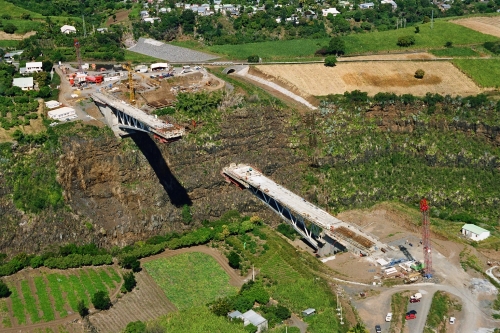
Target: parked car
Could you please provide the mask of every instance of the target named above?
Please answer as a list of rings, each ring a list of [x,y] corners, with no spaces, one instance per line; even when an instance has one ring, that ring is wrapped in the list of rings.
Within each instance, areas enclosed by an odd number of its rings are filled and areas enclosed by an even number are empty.
[[[376,325],[375,328],[376,333],[381,333],[381,326],[380,325]]]
[[[416,319],[416,315],[414,314],[407,314],[405,318],[407,320]]]
[[[414,303],[419,302],[422,300],[420,299],[410,299],[410,303]]]
[[[456,319],[455,317],[451,317],[450,316],[449,321],[450,324],[454,324]]]
[[[392,319],[392,313],[388,313],[386,316],[385,320],[387,321],[385,322],[390,322]]]
[[[416,315],[417,313],[417,311],[415,310],[411,310],[406,313],[408,316],[408,314],[412,314]]]

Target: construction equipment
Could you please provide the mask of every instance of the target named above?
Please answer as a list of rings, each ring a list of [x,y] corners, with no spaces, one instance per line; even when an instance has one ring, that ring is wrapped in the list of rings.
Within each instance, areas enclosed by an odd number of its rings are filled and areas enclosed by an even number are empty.
[[[423,240],[424,266],[423,271],[424,277],[428,278],[432,278],[432,258],[430,236],[430,227],[429,210],[428,201],[423,196],[420,202],[420,209],[422,213],[423,219],[422,226]]]
[[[133,70],[129,61],[128,63],[123,65],[123,66],[128,72],[128,76],[129,94],[129,98],[130,104],[135,104],[135,91],[133,79]]]
[[[404,278],[404,283],[407,284],[409,284],[418,281],[419,277],[420,279],[421,274],[417,272],[415,272],[408,275]]]

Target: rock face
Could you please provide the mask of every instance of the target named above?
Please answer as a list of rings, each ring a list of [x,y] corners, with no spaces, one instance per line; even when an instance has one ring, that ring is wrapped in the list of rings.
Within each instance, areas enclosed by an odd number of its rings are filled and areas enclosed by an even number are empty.
[[[278,217],[250,193],[227,183],[220,173],[223,167],[233,163],[248,163],[261,170],[267,175],[293,190],[300,189],[300,174],[297,170],[303,159],[290,148],[290,137],[293,130],[288,124],[289,116],[282,110],[270,106],[246,109],[224,115],[219,133],[203,144],[196,144],[189,138],[168,144],[157,143],[147,134],[141,133],[122,140],[106,136],[86,140],[74,137],[62,143],[63,153],[57,162],[58,182],[62,185],[64,197],[71,211],[44,212],[41,216],[29,219],[18,212],[7,202],[0,202],[0,211],[8,210],[13,222],[9,224],[9,228],[2,228],[0,239],[0,252],[16,253],[22,251],[29,253],[40,251],[52,244],[56,245],[70,242],[83,243],[91,241],[108,248],[115,245],[122,246],[153,235],[175,230],[179,231],[190,228],[204,219],[213,220],[232,208],[248,214],[256,213],[273,221],[279,221]],[[185,205],[189,206],[195,222],[186,225],[181,213]]]

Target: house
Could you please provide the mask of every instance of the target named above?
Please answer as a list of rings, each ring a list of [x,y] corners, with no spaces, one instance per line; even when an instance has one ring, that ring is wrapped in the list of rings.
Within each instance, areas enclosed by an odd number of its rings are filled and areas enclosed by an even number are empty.
[[[72,33],[76,33],[76,28],[73,26],[67,25],[63,25],[60,30],[61,30],[61,33],[68,34]]]
[[[466,237],[472,240],[476,241],[480,241],[485,239],[489,237],[491,232],[487,230],[477,226],[473,224],[466,224],[461,228],[461,233]]]
[[[309,308],[303,311],[302,312],[302,316],[305,317],[315,314],[316,310],[313,308]]]
[[[393,0],[381,0],[380,4],[391,4],[393,10],[396,10],[397,9],[397,5],[395,1]]]
[[[39,72],[43,71],[42,66],[42,62],[27,62],[26,65],[26,73],[30,73]]]
[[[339,14],[341,13],[335,8],[328,8],[326,9],[322,9],[322,14],[325,18],[328,14],[333,14],[331,15],[335,16]]]
[[[61,106],[61,103],[57,101],[53,100],[45,102],[45,106],[49,109],[53,109],[58,107]]]
[[[244,321],[244,326],[246,326],[250,324],[252,324],[257,327],[257,333],[259,333],[263,331],[267,331],[268,327],[268,321],[253,310],[250,310],[242,314],[240,318]]]
[[[140,14],[142,19],[149,17],[149,12],[145,10],[143,11],[141,11]]]
[[[159,9],[159,13],[167,13],[167,8],[163,7]]]
[[[451,6],[447,4],[442,4],[441,7],[443,10],[447,10],[451,8]]]
[[[108,29],[106,28],[97,28],[96,31],[100,33],[104,33],[108,32]]]
[[[11,63],[15,56],[20,56],[23,52],[23,50],[15,50],[17,51],[13,51],[6,53],[5,52],[4,59],[7,63]]]
[[[19,87],[20,88],[25,91],[32,90],[34,89],[34,82],[33,77],[27,77],[25,78],[14,78],[13,81],[13,86]]]
[[[64,120],[69,120],[77,118],[76,114],[75,109],[68,107],[64,107],[50,111],[48,111],[48,117],[52,119],[63,121]]]
[[[373,9],[374,7],[374,3],[372,2],[368,3],[363,3],[359,5],[359,8],[362,9]]]

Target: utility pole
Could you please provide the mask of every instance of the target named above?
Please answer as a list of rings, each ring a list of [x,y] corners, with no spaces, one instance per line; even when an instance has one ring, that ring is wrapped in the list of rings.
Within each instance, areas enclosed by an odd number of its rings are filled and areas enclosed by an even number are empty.
[[[86,37],[86,30],[84,16],[82,13],[83,26],[84,32],[84,37]]]
[[[432,8],[431,17],[431,29],[433,29],[433,10]]]

